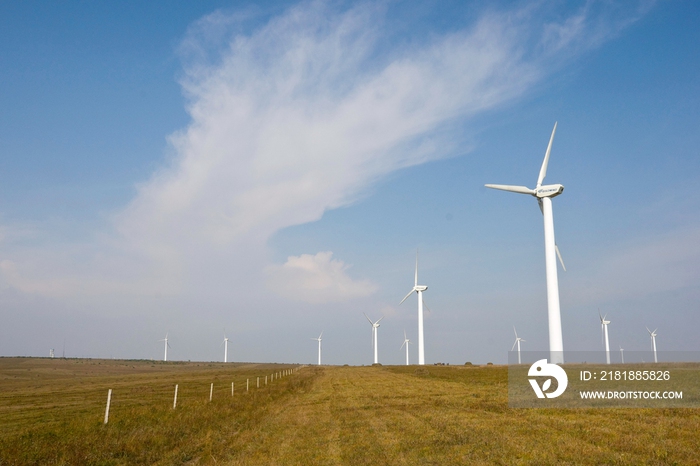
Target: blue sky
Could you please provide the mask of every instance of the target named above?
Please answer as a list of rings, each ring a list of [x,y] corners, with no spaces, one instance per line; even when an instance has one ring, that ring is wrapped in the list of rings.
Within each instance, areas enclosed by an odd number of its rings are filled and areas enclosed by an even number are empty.
[[[420,281],[430,287],[424,296],[432,311],[425,321],[426,362],[506,362],[515,324],[527,350],[548,349],[542,220],[534,199],[486,189],[484,183],[534,185],[554,121],[558,126],[546,181],[567,187],[553,202],[556,238],[569,271],[559,273],[565,351],[601,349],[598,309],[609,317],[611,347],[634,351],[649,348],[645,326],[658,329],[658,350],[699,351],[700,205],[700,111],[700,8],[693,2],[491,2],[376,2],[179,2],[166,6],[136,3],[2,3],[0,18],[0,355],[46,356],[50,347],[74,357],[161,358],[161,340],[168,331],[173,360],[219,360],[224,330],[230,338],[229,361],[315,362],[317,334],[324,330],[324,361],[333,364],[371,364],[370,326],[362,314],[385,317],[379,330],[380,363],[402,363],[403,330],[417,342],[416,298],[397,304],[412,286],[415,251],[420,249]]]

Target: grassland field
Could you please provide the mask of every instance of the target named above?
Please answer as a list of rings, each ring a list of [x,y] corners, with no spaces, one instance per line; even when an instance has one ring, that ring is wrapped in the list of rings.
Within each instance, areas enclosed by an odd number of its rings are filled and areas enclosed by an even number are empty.
[[[132,464],[273,465],[361,465],[620,464],[687,465],[700,464],[700,409],[510,409],[507,403],[507,366],[395,366],[365,367],[262,364],[23,358],[0,358],[0,465],[128,465]],[[103,424],[108,388],[113,390],[108,424]],[[178,384],[178,408],[173,409],[174,385]],[[286,370],[292,373],[284,377],[271,377]],[[209,402],[211,382],[215,388]]]

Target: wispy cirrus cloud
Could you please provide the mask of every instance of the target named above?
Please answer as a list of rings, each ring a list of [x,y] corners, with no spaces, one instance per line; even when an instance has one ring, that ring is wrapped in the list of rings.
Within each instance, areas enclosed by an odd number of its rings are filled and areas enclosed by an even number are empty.
[[[6,269],[5,280],[29,290],[45,289],[57,295],[86,293],[86,286],[97,292],[152,292],[176,294],[205,289],[229,294],[227,283],[264,283],[268,239],[280,229],[317,220],[328,210],[353,203],[372,183],[396,170],[457,154],[467,120],[503,106],[529,92],[552,68],[552,62],[569,59],[583,44],[598,45],[636,16],[637,12],[613,15],[586,7],[544,23],[533,7],[506,11],[485,11],[463,30],[422,38],[405,47],[389,47],[391,25],[382,3],[360,3],[346,9],[324,1],[303,2],[257,26],[244,15],[215,12],[194,23],[182,44],[184,63],[182,82],[192,123],[169,138],[173,156],[139,188],[133,200],[113,217],[113,228],[61,264],[61,277],[44,277],[44,270],[59,269],[23,263],[19,256]],[[310,277],[334,276],[336,281],[327,287],[350,299],[353,286],[341,262],[321,254],[303,256],[267,271],[305,270],[301,283],[314,283]],[[307,261],[318,269],[299,267]],[[42,287],[31,286],[41,276]]]

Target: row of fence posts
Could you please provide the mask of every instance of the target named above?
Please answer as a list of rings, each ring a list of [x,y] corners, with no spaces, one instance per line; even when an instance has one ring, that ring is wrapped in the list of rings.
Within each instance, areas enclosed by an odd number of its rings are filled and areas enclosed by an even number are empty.
[[[287,369],[270,375],[270,381],[276,380],[282,377],[290,375],[305,366],[300,366],[292,369]],[[108,389],[108,393],[104,420],[104,424],[108,424],[109,418],[109,413],[112,395],[112,389]],[[179,384],[175,384],[175,389],[173,403],[173,409],[176,409],[177,405],[177,401]],[[209,402],[213,401],[213,393],[214,383],[211,383],[210,387]],[[231,382],[231,396],[234,397],[234,382]],[[249,392],[249,377],[246,380],[246,392]],[[260,388],[260,378],[258,375],[257,380],[257,388]],[[266,374],[265,379],[265,385],[267,387],[268,377]]]

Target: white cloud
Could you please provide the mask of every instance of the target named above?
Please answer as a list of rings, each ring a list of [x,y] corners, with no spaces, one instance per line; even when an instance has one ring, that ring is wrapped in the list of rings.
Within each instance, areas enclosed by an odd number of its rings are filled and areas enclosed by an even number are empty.
[[[6,280],[25,290],[46,290],[55,296],[112,293],[218,294],[229,299],[234,292],[229,284],[259,290],[267,260],[267,239],[282,228],[319,220],[325,211],[354,202],[375,180],[402,168],[453,155],[462,147],[463,126],[455,124],[508,103],[533,87],[553,65],[553,53],[567,54],[567,44],[585,42],[588,30],[580,13],[545,27],[531,9],[483,14],[467,29],[413,42],[410,48],[389,48],[382,6],[365,2],[343,11],[324,2],[304,2],[251,31],[245,17],[215,12],[193,25],[182,46],[186,59],[182,82],[192,123],[169,138],[173,155],[168,164],[139,186],[134,201],[113,216],[113,229],[70,254],[53,251],[18,252],[7,259],[15,263],[5,270]],[[335,269],[335,283],[328,286],[337,292],[352,284],[329,258],[325,275]],[[543,36],[556,29],[552,50],[541,50]]]
[[[377,289],[376,285],[367,280],[353,280],[346,272],[349,266],[339,260],[332,258],[332,252],[320,252],[315,255],[305,254],[298,256],[290,256],[284,264],[267,266],[266,272],[268,279],[268,287],[280,295],[290,299],[314,304],[346,301],[353,298],[359,298],[368,296],[374,293]]]

